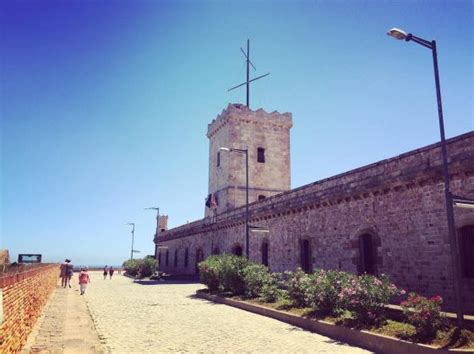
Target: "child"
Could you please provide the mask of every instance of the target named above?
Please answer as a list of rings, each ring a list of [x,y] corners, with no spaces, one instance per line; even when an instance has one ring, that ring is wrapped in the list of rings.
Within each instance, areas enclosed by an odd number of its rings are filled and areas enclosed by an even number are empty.
[[[83,267],[85,268],[82,268],[79,276],[80,294],[81,295],[83,295],[85,292],[87,284],[90,283],[90,278],[88,273],[87,272],[87,267]]]

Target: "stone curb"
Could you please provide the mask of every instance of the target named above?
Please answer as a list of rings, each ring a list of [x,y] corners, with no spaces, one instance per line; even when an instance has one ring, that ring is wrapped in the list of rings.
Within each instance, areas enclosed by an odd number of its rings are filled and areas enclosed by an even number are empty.
[[[453,349],[447,350],[427,345],[413,343],[399,339],[369,332],[364,330],[357,330],[335,325],[325,321],[308,319],[287,312],[276,310],[258,305],[226,298],[201,292],[196,292],[196,297],[231,306],[264,316],[276,319],[289,324],[329,337],[333,339],[353,345],[378,353],[397,354],[401,353],[408,354],[448,353],[474,353],[474,350],[458,349]]]

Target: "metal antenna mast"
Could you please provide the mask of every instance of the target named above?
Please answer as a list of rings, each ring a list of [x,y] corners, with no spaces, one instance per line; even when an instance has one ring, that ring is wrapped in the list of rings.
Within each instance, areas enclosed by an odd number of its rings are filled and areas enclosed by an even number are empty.
[[[157,231],[159,228],[159,207],[148,207],[143,209],[148,210],[156,210],[157,212],[156,221],[157,219]]]
[[[250,60],[250,42],[248,38],[247,41],[247,52],[246,52],[241,48],[240,47],[241,51],[242,52],[246,59],[246,82],[243,83],[228,89],[228,92],[244,85],[246,85],[246,105],[249,109],[250,108],[249,104],[250,86],[250,82],[252,82],[262,78],[269,75],[271,73],[267,73],[258,77],[251,79],[250,78],[250,65],[252,66],[255,71],[256,69],[254,65]]]

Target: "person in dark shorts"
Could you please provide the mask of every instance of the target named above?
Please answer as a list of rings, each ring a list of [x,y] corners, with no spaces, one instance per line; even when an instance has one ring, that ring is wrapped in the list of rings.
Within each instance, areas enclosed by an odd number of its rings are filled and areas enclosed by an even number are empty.
[[[103,273],[104,281],[107,277],[108,273],[108,269],[107,265],[106,265],[103,270]]]
[[[71,289],[71,286],[70,281],[73,275],[73,269],[74,267],[72,263],[71,264],[71,260],[67,259],[66,262],[67,263],[66,268],[66,283]]]
[[[114,272],[114,269],[111,265],[109,268],[109,276],[111,280]]]

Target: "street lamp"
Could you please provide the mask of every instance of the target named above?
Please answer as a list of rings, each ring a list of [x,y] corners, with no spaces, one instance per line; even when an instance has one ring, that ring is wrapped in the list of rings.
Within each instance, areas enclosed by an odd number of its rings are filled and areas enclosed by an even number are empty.
[[[127,223],[124,225],[131,225],[132,227],[131,233],[132,235],[131,252],[131,258],[129,259],[133,260],[133,256],[134,250],[133,248],[134,244],[134,235],[135,227],[135,223]]]
[[[246,256],[248,260],[249,258],[249,175],[248,171],[249,167],[248,160],[248,149],[238,149],[234,148],[220,147],[219,150],[222,151],[230,152],[234,152],[242,154],[245,154],[246,162],[246,206],[245,227],[246,233],[245,237],[246,247]]]
[[[144,210],[156,210],[157,212],[156,221],[157,219],[157,226],[155,234],[155,237],[158,237],[159,227],[159,207],[146,207],[148,208],[144,208]],[[157,250],[155,247],[155,259],[157,255]]]
[[[458,327],[463,328],[463,314],[461,292],[461,281],[460,277],[461,271],[458,254],[458,247],[455,232],[453,205],[453,198],[450,191],[450,187],[448,161],[444,127],[442,106],[438,66],[436,41],[432,40],[431,42],[413,35],[397,28],[392,28],[386,34],[398,40],[412,41],[425,47],[432,50],[437,100],[438,113],[443,163],[443,168],[445,191],[445,199],[447,211],[447,216],[451,253],[453,265],[454,286],[456,302],[457,320]]]

